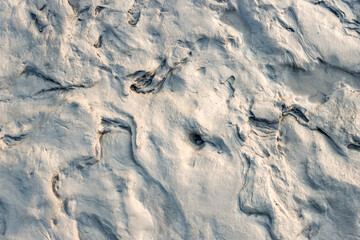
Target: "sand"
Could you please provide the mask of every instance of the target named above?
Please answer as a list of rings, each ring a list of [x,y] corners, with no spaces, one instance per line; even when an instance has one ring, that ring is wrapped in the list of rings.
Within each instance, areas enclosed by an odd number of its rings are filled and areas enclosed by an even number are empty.
[[[9,240],[120,240],[224,239],[229,240],[360,239],[360,2],[356,0],[180,0],[17,0],[1,0],[0,8],[0,239]]]

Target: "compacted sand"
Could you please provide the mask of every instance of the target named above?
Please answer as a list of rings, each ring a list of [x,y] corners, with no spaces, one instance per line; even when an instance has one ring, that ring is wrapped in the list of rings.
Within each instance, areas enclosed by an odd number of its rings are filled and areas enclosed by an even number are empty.
[[[210,239],[243,240],[282,239],[359,240],[360,234],[360,2],[355,0],[134,0],[22,0],[0,0],[0,239],[9,240],[134,240]]]

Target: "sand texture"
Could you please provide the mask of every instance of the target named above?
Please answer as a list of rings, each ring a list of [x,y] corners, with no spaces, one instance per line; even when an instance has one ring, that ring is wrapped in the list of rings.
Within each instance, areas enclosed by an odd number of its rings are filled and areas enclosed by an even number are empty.
[[[0,240],[216,240],[360,240],[360,0],[40,0],[0,0]]]

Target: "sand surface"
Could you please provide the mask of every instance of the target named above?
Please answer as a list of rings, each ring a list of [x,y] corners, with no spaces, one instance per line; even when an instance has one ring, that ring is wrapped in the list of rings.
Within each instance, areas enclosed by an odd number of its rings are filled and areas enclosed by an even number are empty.
[[[275,240],[311,239],[326,240],[360,240],[360,0],[81,0],[0,0],[0,240],[170,240],[174,239]]]

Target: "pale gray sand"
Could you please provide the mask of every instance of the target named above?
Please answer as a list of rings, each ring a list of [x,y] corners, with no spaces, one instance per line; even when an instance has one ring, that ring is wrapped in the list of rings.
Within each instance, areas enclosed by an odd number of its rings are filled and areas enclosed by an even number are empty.
[[[0,240],[44,240],[191,239],[284,239],[360,239],[360,2],[356,0],[180,0],[17,0],[0,0],[0,17]]]

